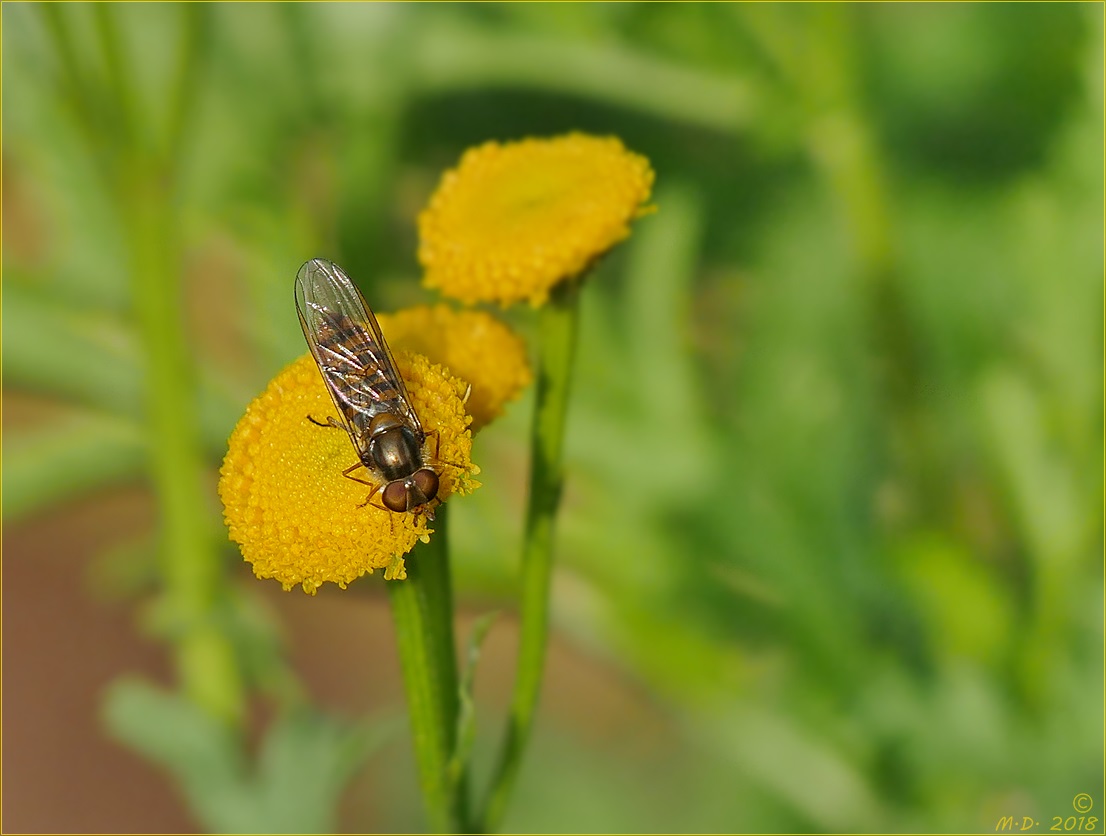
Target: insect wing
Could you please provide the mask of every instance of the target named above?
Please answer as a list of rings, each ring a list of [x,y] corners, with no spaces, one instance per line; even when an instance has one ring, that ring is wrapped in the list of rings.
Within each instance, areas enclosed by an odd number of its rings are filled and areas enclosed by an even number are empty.
[[[297,311],[306,340],[342,419],[361,453],[367,453],[369,424],[375,415],[387,411],[401,418],[421,437],[421,426],[412,407],[404,384],[374,316],[357,288],[340,267],[323,259],[312,259],[303,265],[297,275],[295,289]]]

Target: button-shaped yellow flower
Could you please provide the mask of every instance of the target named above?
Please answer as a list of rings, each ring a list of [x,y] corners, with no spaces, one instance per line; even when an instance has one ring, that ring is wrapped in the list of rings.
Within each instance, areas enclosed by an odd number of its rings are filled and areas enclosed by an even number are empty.
[[[388,580],[406,577],[402,556],[432,533],[424,513],[394,513],[367,503],[373,488],[343,476],[343,471],[359,459],[346,432],[312,423],[307,416],[324,422],[336,412],[319,371],[309,354],[287,366],[251,404],[233,432],[220,473],[219,491],[231,539],[238,543],[258,578],[276,578],[287,590],[298,584],[312,595],[323,582],[336,582],[341,588],[366,573],[382,567]],[[395,359],[418,417],[429,437],[424,448],[440,476],[438,499],[471,492],[479,484],[472,477],[480,471],[471,461],[470,421],[462,401],[467,384],[421,355],[398,351]],[[350,475],[372,480],[372,474],[360,468]]]
[[[420,243],[419,258],[425,270],[425,284],[465,303],[495,301],[505,305],[525,300],[536,306],[543,303],[554,284],[579,275],[606,251],[629,235],[631,221],[644,212],[655,176],[646,158],[627,151],[619,139],[575,133],[552,139],[530,139],[504,144],[490,142],[465,152],[457,168],[446,173],[419,220]]]
[[[392,348],[403,348],[422,355],[446,367],[452,373],[473,386],[465,408],[473,418],[471,429],[474,433],[500,415],[507,403],[515,399],[532,380],[524,342],[504,323],[487,312],[474,310],[456,311],[445,305],[412,307],[393,314],[378,315],[378,321],[385,336]]]

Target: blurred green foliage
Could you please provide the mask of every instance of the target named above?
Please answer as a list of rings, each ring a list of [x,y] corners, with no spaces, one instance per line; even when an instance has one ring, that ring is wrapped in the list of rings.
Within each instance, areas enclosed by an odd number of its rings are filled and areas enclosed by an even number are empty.
[[[1103,15],[1101,5],[1005,4],[289,4],[129,5],[4,6],[4,386],[54,398],[50,420],[4,433],[4,521],[10,524],[80,494],[155,474],[160,431],[150,412],[159,386],[180,389],[208,487],[236,417],[282,364],[304,351],[289,292],[297,265],[317,254],[341,262],[382,311],[427,298],[418,288],[414,218],[441,173],[472,143],[576,130],[616,134],[656,166],[658,207],[587,287],[570,422],[554,613],[558,629],[654,694],[683,734],[662,760],[649,761],[546,727],[528,758],[508,830],[991,831],[1000,815],[1068,816],[1073,794],[1103,789]],[[269,831],[306,764],[318,767],[290,829],[331,827],[334,797],[377,738],[360,727],[345,734],[300,706],[275,723],[255,778],[246,778],[217,725],[178,698],[121,683],[107,706],[115,733],[176,774],[199,819],[212,828]],[[529,401],[477,439],[485,487],[451,515],[460,593],[478,603],[512,591]],[[246,571],[228,547],[201,598],[181,598],[153,619],[170,638],[192,605],[216,620],[245,682],[295,706],[301,701],[263,616],[225,578]],[[163,304],[185,323],[188,364],[158,367],[146,314]],[[413,799],[391,794],[395,830],[419,826]],[[200,679],[219,666],[207,644],[179,664]],[[477,727],[477,764],[490,761],[488,729]],[[214,702],[230,707],[236,686],[230,681]],[[135,182],[156,188],[146,205]]]

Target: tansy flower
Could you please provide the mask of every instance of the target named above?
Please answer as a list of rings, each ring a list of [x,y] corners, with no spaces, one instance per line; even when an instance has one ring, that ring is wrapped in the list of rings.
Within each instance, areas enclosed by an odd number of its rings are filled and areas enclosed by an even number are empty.
[[[419,220],[419,259],[425,269],[425,285],[466,303],[493,301],[506,305],[527,299],[534,306],[542,304],[555,284],[580,274],[598,257],[629,235],[629,223],[645,211],[643,204],[649,198],[654,176],[647,159],[628,151],[616,137],[603,138],[574,133],[551,139],[530,139],[504,144],[490,142],[465,152],[457,168],[446,173]]]
[[[430,358],[472,386],[466,409],[473,419],[471,429],[474,433],[501,414],[506,403],[515,399],[532,378],[523,341],[503,322],[483,311],[455,311],[445,305],[423,306],[403,310],[395,314],[377,316],[385,337],[393,348],[403,348]]]
[[[388,580],[406,577],[402,556],[431,533],[424,513],[393,513],[366,503],[373,488],[343,476],[343,471],[359,459],[348,435],[340,429],[315,425],[307,416],[323,421],[336,413],[320,373],[309,354],[288,365],[250,405],[233,432],[220,473],[219,491],[231,539],[238,543],[258,578],[276,578],[287,591],[297,584],[312,595],[323,582],[331,581],[342,587],[366,573],[382,567]],[[462,400],[467,384],[421,355],[398,351],[395,358],[415,411],[429,436],[424,450],[439,460],[434,466],[440,477],[438,499],[468,493],[479,485],[472,477],[480,470],[470,461],[471,436]],[[351,474],[372,481],[372,474],[360,468]]]

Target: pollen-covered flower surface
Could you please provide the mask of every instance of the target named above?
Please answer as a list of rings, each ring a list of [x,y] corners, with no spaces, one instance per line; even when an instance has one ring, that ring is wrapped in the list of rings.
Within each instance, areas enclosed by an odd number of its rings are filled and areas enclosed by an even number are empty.
[[[359,460],[346,432],[312,423],[307,416],[323,422],[337,414],[318,369],[309,354],[287,366],[251,404],[233,432],[220,473],[219,491],[231,539],[238,543],[258,578],[276,578],[287,590],[299,584],[310,595],[328,580],[342,587],[366,573],[385,568],[386,579],[405,578],[402,556],[432,532],[423,513],[394,513],[365,503],[373,488],[345,477],[341,472]],[[395,358],[413,406],[429,436],[423,454],[439,459],[433,466],[440,476],[438,499],[471,492],[479,483],[472,478],[479,470],[471,461],[471,436],[462,399],[467,384],[422,356],[399,350]],[[350,474],[373,482],[373,474],[360,467]]]
[[[452,373],[472,386],[466,408],[473,419],[471,429],[475,432],[502,414],[505,405],[516,398],[532,379],[524,342],[504,323],[487,312],[470,310],[457,311],[445,305],[415,307],[377,317],[389,345],[423,355],[444,366]]]
[[[495,301],[505,305],[525,300],[539,306],[556,283],[578,275],[602,254],[629,235],[631,221],[642,214],[655,177],[647,159],[626,150],[619,139],[574,133],[551,139],[530,139],[504,144],[489,142],[465,152],[457,168],[446,173],[419,220],[419,259],[425,269],[425,284],[465,303]]]

